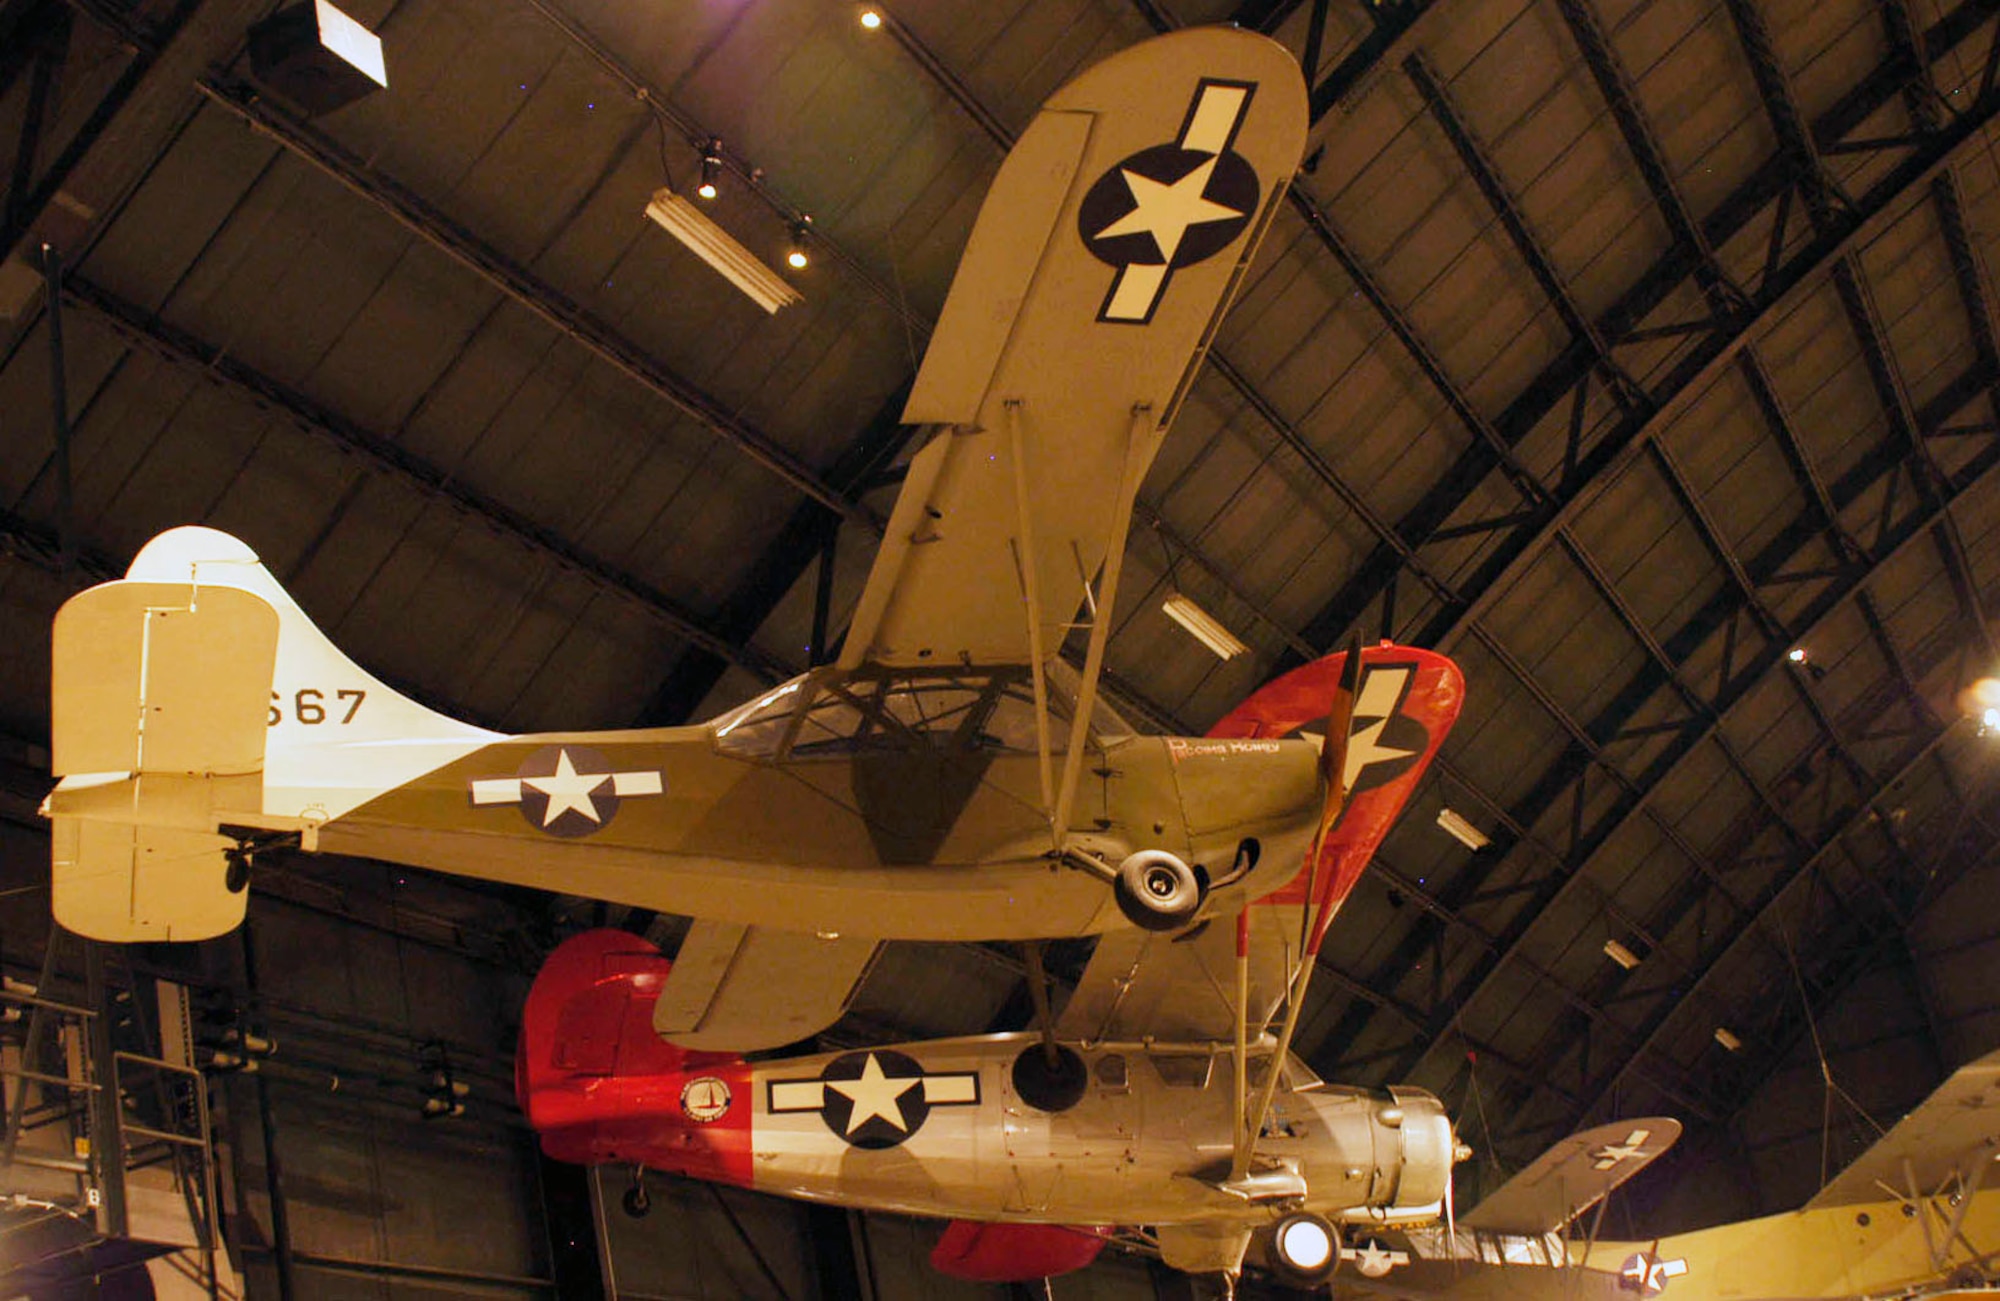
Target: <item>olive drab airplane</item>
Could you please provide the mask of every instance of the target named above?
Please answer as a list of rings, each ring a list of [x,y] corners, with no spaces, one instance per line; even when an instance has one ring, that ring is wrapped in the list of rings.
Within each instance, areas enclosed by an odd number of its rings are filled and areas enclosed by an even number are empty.
[[[75,595],[55,617],[52,676],[53,904],[58,921],[85,936],[124,941],[203,939],[238,925],[253,855],[275,844],[348,854],[686,914],[699,919],[657,1010],[656,1027],[685,1048],[743,1051],[793,1042],[836,1019],[884,938],[1022,940],[1225,917],[1289,879],[1326,822],[1329,784],[1364,786],[1428,757],[1458,706],[1457,672],[1437,656],[1373,648],[1360,690],[1385,702],[1325,750],[1314,736],[1194,739],[1135,736],[1099,698],[1098,679],[1136,491],[1301,156],[1307,111],[1301,70],[1281,45],[1252,33],[1210,27],[1156,38],[1106,59],[1054,93],[1003,162],[980,211],[904,414],[923,430],[838,658],[703,725],[616,732],[504,735],[444,717],[396,693],[336,650],[243,542],[205,527],[170,529],[142,548],[124,578]],[[1055,654],[1080,617],[1090,630],[1080,671]]]

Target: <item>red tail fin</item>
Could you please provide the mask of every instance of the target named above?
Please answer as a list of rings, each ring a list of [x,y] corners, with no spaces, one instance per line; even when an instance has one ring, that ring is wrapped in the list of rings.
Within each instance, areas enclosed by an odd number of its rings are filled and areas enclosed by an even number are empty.
[[[586,931],[564,942],[550,955],[532,985],[525,1005],[516,1064],[516,1085],[519,1104],[551,1157],[583,1164],[608,1160],[651,1160],[636,1148],[651,1146],[668,1128],[686,1125],[690,1117],[661,1106],[678,1107],[678,1088],[634,1088],[639,1082],[703,1071],[741,1073],[741,1061],[733,1055],[691,1052],[662,1041],[652,1027],[652,1009],[672,965],[645,938],[615,929]],[[741,1102],[747,1132],[748,1098]]]
[[[1431,651],[1385,643],[1361,651],[1358,676],[1349,672],[1349,651],[1331,655],[1296,669],[1263,686],[1209,730],[1212,737],[1277,737],[1325,726],[1329,701],[1342,689],[1354,694],[1347,766],[1348,797],[1320,852],[1320,900],[1304,899],[1308,870],[1262,901],[1268,904],[1313,904],[1344,899],[1402,809],[1459,714],[1464,688],[1462,675],[1452,660]]]

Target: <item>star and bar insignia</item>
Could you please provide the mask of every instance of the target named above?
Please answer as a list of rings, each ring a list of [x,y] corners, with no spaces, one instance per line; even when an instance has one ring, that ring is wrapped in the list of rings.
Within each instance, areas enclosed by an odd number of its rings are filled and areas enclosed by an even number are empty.
[[[1179,136],[1174,142],[1152,146],[1122,160],[1094,182],[1078,209],[1078,230],[1090,254],[1119,270],[1096,319],[1103,322],[1141,324],[1149,322],[1175,271],[1202,261],[1231,245],[1257,211],[1261,187],[1254,166],[1230,148],[1257,87],[1251,83],[1204,78],[1198,85]]]
[[[657,770],[618,771],[603,754],[587,747],[562,745],[542,748],[527,757],[514,777],[473,779],[469,784],[470,801],[475,807],[515,804],[530,826],[557,837],[572,838],[589,835],[610,824],[622,799],[664,793],[663,774]]]
[[[1619,1273],[1619,1287],[1649,1298],[1664,1291],[1670,1279],[1688,1274],[1689,1268],[1685,1259],[1661,1260],[1647,1251],[1634,1254],[1625,1261]]]
[[[1634,1128],[1622,1143],[1600,1145],[1589,1153],[1596,1171],[1608,1171],[1623,1161],[1633,1159],[1649,1158],[1655,1154],[1644,1150],[1644,1146],[1650,1137],[1650,1132],[1642,1128]]]
[[[845,1054],[828,1063],[815,1079],[769,1080],[767,1104],[771,1114],[817,1111],[829,1129],[854,1147],[877,1150],[900,1145],[920,1129],[934,1106],[976,1105],[981,1099],[977,1072],[927,1072],[916,1060],[900,1052],[879,1049]]]

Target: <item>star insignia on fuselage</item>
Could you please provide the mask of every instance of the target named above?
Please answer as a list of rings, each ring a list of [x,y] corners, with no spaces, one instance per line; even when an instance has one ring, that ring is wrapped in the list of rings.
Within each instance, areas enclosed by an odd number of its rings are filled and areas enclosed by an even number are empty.
[[[977,1072],[927,1072],[915,1059],[894,1050],[878,1049],[844,1054],[827,1063],[818,1076],[810,1079],[773,1080],[768,1083],[767,1108],[773,1115],[817,1110],[829,1130],[855,1147],[878,1150],[901,1144],[920,1129],[934,1106],[976,1105],[980,1098]]]
[[[504,804],[516,805],[529,825],[548,834],[570,839],[591,834],[610,824],[622,799],[664,793],[663,775],[657,770],[620,771],[602,754],[588,747],[560,745],[540,748],[523,761],[513,778],[475,778],[468,783],[471,803],[476,807]]]

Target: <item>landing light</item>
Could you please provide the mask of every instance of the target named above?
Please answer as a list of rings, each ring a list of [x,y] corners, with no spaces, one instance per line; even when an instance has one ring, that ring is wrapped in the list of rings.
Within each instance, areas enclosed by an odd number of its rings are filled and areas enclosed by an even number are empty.
[[[1171,589],[1162,606],[1163,612],[1220,658],[1226,660],[1247,652],[1250,648],[1190,598]]]
[[[1312,1219],[1301,1217],[1280,1225],[1276,1235],[1278,1250],[1287,1263],[1296,1269],[1308,1273],[1323,1268],[1333,1256],[1334,1244],[1325,1227]]]

